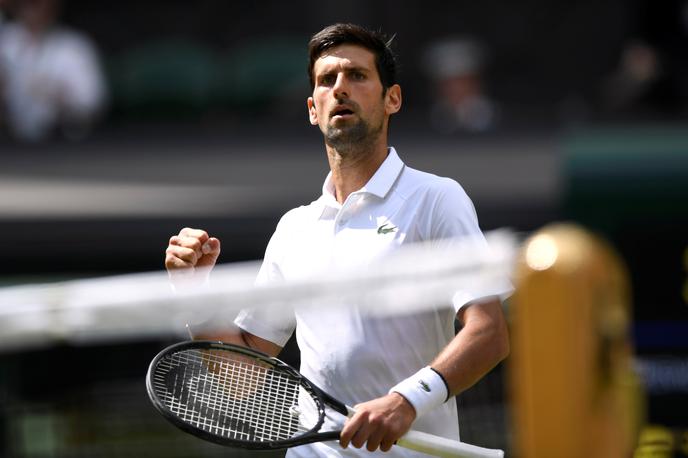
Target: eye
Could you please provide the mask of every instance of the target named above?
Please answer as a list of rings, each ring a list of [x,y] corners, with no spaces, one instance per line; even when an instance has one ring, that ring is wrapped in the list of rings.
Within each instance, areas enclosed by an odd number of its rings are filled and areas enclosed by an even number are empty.
[[[366,76],[363,72],[358,71],[354,71],[352,74],[352,79],[359,81],[364,80],[365,80]]]
[[[333,74],[325,74],[320,77],[320,84],[325,86],[329,86],[333,85],[336,81],[336,76]]]

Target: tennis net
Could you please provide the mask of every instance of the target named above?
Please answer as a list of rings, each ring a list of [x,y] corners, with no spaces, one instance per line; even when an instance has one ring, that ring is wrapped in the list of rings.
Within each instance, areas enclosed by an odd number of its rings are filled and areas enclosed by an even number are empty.
[[[184,323],[211,319],[219,323],[230,322],[240,309],[255,307],[269,309],[271,313],[323,303],[344,307],[352,302],[374,314],[408,313],[451,301],[457,289],[470,284],[472,291],[510,277],[519,244],[517,235],[508,231],[486,233],[488,244],[470,239],[443,244],[440,248],[427,245],[411,246],[385,258],[384,264],[374,264],[355,270],[333,270],[314,277],[257,287],[254,282],[259,262],[217,265],[208,281],[199,286],[178,283],[174,289],[165,271],[0,288],[0,423],[0,430],[7,439],[0,447],[0,456],[37,457],[226,456],[228,450],[178,432],[154,411],[147,398],[142,380],[149,362],[159,350],[170,343],[188,338]],[[467,414],[466,425],[478,424],[475,415],[483,413],[480,430],[484,427],[488,410],[496,422],[485,428],[494,432],[505,431],[500,369],[488,380],[479,384],[458,401]],[[481,437],[476,428],[465,426],[462,440],[487,447],[506,448],[506,433]],[[280,357],[293,365],[298,365],[298,351],[292,338]],[[261,452],[261,456],[281,456],[284,452]],[[249,452],[232,451],[233,456],[250,456]]]

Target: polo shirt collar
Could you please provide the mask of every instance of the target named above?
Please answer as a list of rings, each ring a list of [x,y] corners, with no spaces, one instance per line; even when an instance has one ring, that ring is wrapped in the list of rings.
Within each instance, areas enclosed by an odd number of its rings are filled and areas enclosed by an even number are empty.
[[[385,198],[399,176],[404,166],[403,162],[399,157],[394,147],[389,147],[389,151],[386,159],[367,183],[358,192],[360,192],[374,195],[380,198]],[[339,206],[335,197],[335,193],[334,186],[331,180],[331,171],[327,176],[323,185],[322,189],[324,204],[332,206]]]
[[[399,176],[404,166],[403,162],[399,157],[394,148],[390,146],[388,156],[368,182],[360,191],[375,195],[381,198],[385,198]]]

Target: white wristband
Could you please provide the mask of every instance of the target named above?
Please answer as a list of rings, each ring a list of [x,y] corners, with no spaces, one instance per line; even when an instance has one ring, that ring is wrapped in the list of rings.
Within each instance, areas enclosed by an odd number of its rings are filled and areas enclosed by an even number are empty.
[[[447,401],[449,397],[449,393],[448,386],[441,374],[430,367],[426,366],[410,377],[400,382],[389,390],[389,393],[396,392],[402,395],[414,408],[416,412],[416,417],[419,417],[431,410]]]

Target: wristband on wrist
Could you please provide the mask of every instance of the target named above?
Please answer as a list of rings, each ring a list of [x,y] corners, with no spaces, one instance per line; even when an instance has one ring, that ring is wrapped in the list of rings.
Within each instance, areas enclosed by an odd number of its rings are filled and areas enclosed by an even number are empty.
[[[414,408],[416,412],[416,418],[424,414],[447,401],[449,398],[449,391],[448,386],[444,378],[440,373],[429,366],[426,366],[410,377],[400,382],[389,390],[389,393],[396,392],[402,395]]]

